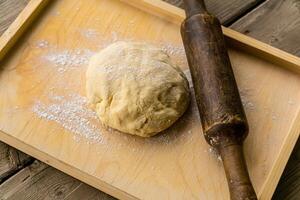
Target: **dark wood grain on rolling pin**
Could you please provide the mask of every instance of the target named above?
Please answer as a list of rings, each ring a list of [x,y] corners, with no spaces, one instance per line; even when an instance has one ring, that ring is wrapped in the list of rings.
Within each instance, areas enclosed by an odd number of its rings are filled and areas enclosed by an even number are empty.
[[[220,23],[218,19],[206,11],[204,1],[198,0],[184,0],[184,4],[186,13],[186,18],[183,22],[181,28],[181,33],[193,82],[196,99],[201,119],[204,136],[208,143],[219,151],[221,155],[230,192],[230,196],[232,200],[257,199],[256,195],[249,177],[243,153],[242,144],[248,133],[248,126],[246,118],[230,61]]]

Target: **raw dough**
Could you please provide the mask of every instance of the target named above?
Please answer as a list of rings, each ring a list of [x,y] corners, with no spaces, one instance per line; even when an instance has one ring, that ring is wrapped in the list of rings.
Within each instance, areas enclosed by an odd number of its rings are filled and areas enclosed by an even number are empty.
[[[102,123],[108,126],[123,132],[144,137],[150,137],[169,127],[184,113],[188,106],[190,97],[188,81],[183,73],[177,66],[173,64],[168,55],[159,48],[143,43],[129,42],[118,42],[109,46],[91,58],[86,74],[86,90],[89,101],[94,107]]]

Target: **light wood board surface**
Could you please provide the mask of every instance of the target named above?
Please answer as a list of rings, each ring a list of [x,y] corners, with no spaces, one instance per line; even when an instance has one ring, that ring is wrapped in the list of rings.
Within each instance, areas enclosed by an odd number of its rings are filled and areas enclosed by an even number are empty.
[[[182,68],[188,69],[184,61],[178,26],[145,13],[118,1],[75,1],[66,0],[53,3],[19,45],[4,62],[0,82],[3,99],[0,106],[1,139],[82,180],[117,197],[128,198],[160,199],[172,198],[228,199],[227,186],[221,163],[205,142],[202,136],[199,118],[193,101],[189,110],[181,120],[164,134],[147,140],[128,136],[105,129],[93,118],[90,123],[99,129],[94,129],[84,122],[83,127],[74,125],[72,120],[89,119],[92,114],[84,104],[84,74],[88,57],[92,54],[115,40],[130,40],[147,41],[163,47],[168,50]],[[250,134],[245,143],[246,158],[256,191],[264,199],[268,199],[274,187],[273,183],[279,176],[292,147],[299,127],[293,126],[297,120],[300,105],[295,100],[300,98],[300,75],[232,48],[230,53],[239,86],[243,96],[250,125]],[[61,117],[62,108],[67,108],[71,101],[79,110],[70,110]],[[87,116],[75,117],[73,112],[83,112]],[[94,137],[86,138],[88,132]],[[97,133],[100,129],[99,135],[93,135],[93,131]],[[64,119],[71,119],[71,124]],[[11,121],[18,122],[13,125]],[[286,82],[287,77],[290,81]]]
[[[300,46],[299,48],[300,39],[299,35],[300,31],[300,2],[292,0],[269,0],[261,5],[245,16],[233,24],[231,28],[241,32],[257,39],[295,55],[300,56]],[[300,195],[300,141],[299,139],[293,151],[273,197],[274,200],[295,200],[299,199]]]

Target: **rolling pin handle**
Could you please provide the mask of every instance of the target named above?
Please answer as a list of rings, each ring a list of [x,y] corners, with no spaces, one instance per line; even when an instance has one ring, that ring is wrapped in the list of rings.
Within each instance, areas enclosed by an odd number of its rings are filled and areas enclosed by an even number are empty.
[[[185,7],[186,16],[187,18],[192,16],[196,14],[200,14],[207,13],[207,10],[204,2],[203,1],[191,0],[183,0]]]
[[[223,164],[230,192],[230,196],[232,200],[257,200],[257,197],[251,182],[247,169],[246,163],[244,158],[243,151],[242,142],[234,140],[231,140],[227,138],[221,139],[219,140],[224,142],[221,142],[217,148],[220,154]]]

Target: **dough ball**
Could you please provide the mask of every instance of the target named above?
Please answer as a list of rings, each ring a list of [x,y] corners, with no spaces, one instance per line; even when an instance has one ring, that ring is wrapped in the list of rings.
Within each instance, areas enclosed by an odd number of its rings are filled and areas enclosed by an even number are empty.
[[[86,74],[86,90],[89,101],[94,107],[102,123],[108,126],[123,132],[144,137],[150,137],[169,127],[184,113],[188,106],[190,97],[188,81],[183,73],[177,66],[173,64],[168,55],[159,48],[143,43],[129,42],[118,42],[109,46],[91,58]]]

